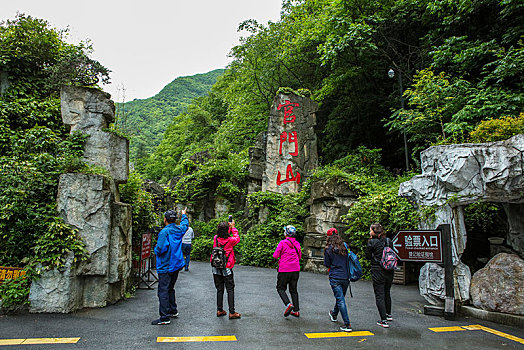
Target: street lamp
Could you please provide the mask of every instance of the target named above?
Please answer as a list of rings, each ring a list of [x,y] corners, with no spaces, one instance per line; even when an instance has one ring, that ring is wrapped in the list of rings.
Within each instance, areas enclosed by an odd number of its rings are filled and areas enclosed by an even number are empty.
[[[409,159],[408,155],[407,138],[405,128],[403,130],[403,134],[405,153],[406,171],[409,171]],[[402,71],[398,70],[399,75],[398,73],[399,87],[401,104],[401,108],[404,109],[404,101],[403,92],[402,77],[401,72]],[[395,74],[395,72],[391,67],[387,73],[389,78],[394,78]]]

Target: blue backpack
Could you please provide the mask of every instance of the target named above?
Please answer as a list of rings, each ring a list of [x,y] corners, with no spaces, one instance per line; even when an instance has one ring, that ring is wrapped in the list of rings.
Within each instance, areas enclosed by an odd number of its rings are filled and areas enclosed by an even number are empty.
[[[348,252],[348,263],[350,279],[351,282],[355,282],[357,281],[362,277],[363,273],[362,268],[357,255],[355,253],[351,252],[349,248],[345,242],[344,244]]]

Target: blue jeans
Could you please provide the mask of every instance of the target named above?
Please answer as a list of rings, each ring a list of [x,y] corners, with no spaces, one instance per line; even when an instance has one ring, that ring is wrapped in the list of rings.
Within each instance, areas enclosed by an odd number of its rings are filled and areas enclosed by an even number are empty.
[[[349,285],[349,280],[345,279],[346,280],[334,279],[329,279],[330,285],[333,291],[336,301],[333,311],[334,316],[338,316],[339,311],[343,319],[345,325],[350,324],[350,320],[349,320],[347,308],[345,300],[345,296]]]
[[[158,289],[159,307],[159,311],[160,319],[164,321],[170,319],[169,315],[177,313],[177,307],[176,300],[175,291],[174,287],[178,277],[179,270],[174,272],[168,273],[158,273]]]
[[[191,244],[186,244],[182,243],[182,252],[185,257],[185,268],[187,269],[189,266],[190,258],[190,254],[192,246]]]

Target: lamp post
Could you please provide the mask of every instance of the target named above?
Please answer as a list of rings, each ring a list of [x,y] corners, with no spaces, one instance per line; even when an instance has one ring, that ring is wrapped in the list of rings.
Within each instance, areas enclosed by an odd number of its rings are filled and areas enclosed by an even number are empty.
[[[403,135],[405,152],[406,171],[409,171],[409,159],[408,155],[407,138],[405,128],[403,130]],[[402,71],[398,70],[399,75],[398,73],[399,87],[401,104],[401,108],[404,109],[404,101],[403,92],[402,77],[401,72]],[[394,78],[395,74],[395,72],[391,67],[387,73],[389,78]]]

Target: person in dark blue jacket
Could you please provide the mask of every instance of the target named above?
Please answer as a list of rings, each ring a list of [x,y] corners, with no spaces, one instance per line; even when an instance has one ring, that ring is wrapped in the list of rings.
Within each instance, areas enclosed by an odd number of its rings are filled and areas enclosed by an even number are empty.
[[[344,322],[344,325],[340,327],[340,330],[348,332],[352,331],[345,300],[345,296],[350,282],[349,279],[350,278],[348,261],[348,252],[341,237],[338,234],[337,230],[333,228],[328,230],[328,233],[326,245],[324,252],[324,265],[328,268],[330,285],[333,291],[336,301],[334,309],[329,311],[329,315],[332,322],[336,322],[339,311]]]
[[[159,309],[160,318],[156,320],[152,321],[152,325],[165,325],[170,324],[170,317],[177,317],[178,313],[174,288],[179,272],[185,265],[181,248],[181,244],[182,238],[188,227],[188,219],[186,215],[186,209],[183,209],[180,225],[176,225],[177,214],[174,210],[169,210],[164,213],[164,223],[166,226],[159,232],[157,243],[154,249],[156,257],[158,280],[158,287]]]

